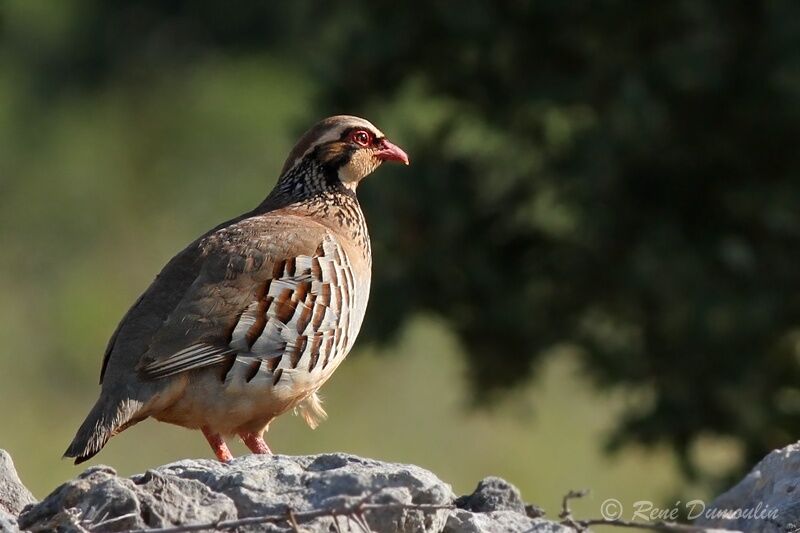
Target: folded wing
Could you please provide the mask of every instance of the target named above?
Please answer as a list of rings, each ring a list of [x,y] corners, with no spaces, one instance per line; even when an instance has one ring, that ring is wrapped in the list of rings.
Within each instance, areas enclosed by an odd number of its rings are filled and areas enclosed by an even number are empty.
[[[234,370],[252,380],[257,374],[280,377],[280,369],[301,369],[311,372],[324,368],[340,346],[346,343],[346,327],[352,292],[352,276],[346,256],[333,236],[322,226],[309,226],[307,220],[300,221],[285,215],[255,222],[246,220],[209,236],[202,242],[204,262],[198,276],[158,331],[136,367],[143,378],[158,379],[199,368],[228,364],[228,373]],[[266,224],[270,229],[266,237],[258,237],[258,229]]]

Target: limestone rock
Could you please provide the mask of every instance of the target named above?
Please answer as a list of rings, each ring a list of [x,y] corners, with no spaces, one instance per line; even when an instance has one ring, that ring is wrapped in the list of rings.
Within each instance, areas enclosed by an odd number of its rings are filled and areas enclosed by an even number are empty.
[[[714,500],[695,522],[696,525],[746,531],[758,531],[768,533],[796,531],[800,528],[800,443],[795,443],[782,449],[773,451],[762,460],[735,486]]]
[[[4,450],[0,449],[0,533],[15,533],[19,530],[16,517],[25,506],[37,502],[31,493],[22,483],[16,471],[10,455]]]
[[[392,506],[365,511],[364,518],[372,530],[383,532],[439,532],[518,531],[545,532],[568,531],[561,526],[543,519],[529,517],[517,489],[499,478],[486,478],[472,495],[456,499],[450,486],[428,471],[416,466],[383,462],[340,453],[311,456],[244,456],[225,464],[210,460],[186,460],[159,467],[129,478],[121,478],[109,467],[94,467],[59,487],[41,503],[27,507],[19,518],[19,527],[34,531],[78,531],[82,528],[109,531],[208,523],[269,515],[281,518],[274,522],[240,527],[238,531],[291,531],[286,512],[301,513],[323,509],[341,509],[362,500]],[[333,515],[326,514],[308,519],[297,519],[304,531],[325,532],[335,530]],[[348,520],[353,529],[359,529],[351,517],[339,516],[339,526],[346,532]],[[416,509],[402,506],[411,505],[450,506],[446,509]]]
[[[491,532],[522,533],[532,532],[541,533],[573,533],[573,530],[557,523],[540,518],[531,518],[525,515],[512,511],[493,511],[485,513],[475,513],[462,510],[458,510],[448,516],[443,533],[480,533]]]
[[[457,507],[470,511],[480,513],[509,510],[525,515],[525,505],[517,488],[501,478],[495,477],[487,477],[480,481],[473,494],[459,498],[456,502]]]
[[[26,505],[37,502],[31,493],[22,483],[16,471],[10,455],[4,450],[0,449],[0,516],[4,513],[12,516],[17,515]]]
[[[15,533],[19,531],[15,517],[0,510],[0,533]]]

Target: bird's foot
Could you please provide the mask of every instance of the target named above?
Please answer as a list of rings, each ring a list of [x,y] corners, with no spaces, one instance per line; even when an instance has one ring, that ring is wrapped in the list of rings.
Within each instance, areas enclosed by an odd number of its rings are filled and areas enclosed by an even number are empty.
[[[201,428],[204,435],[214,452],[219,461],[226,463],[232,461],[233,457],[227,445],[220,434],[212,432],[209,428],[205,426]]]
[[[243,442],[254,454],[263,454],[272,455],[272,452],[260,434],[254,433],[240,433],[239,435]]]

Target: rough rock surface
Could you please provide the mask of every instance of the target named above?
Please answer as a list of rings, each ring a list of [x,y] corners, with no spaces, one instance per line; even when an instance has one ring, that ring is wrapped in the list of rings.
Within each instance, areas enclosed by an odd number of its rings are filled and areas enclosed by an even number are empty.
[[[531,518],[512,511],[495,511],[484,513],[475,513],[458,509],[448,515],[443,533],[478,533],[515,532],[557,533],[568,532],[573,533],[573,530],[551,521],[541,518]]]
[[[9,455],[0,449],[0,533],[17,532],[20,528],[35,531],[114,531],[207,523],[270,515],[278,518],[275,522],[241,525],[235,531],[292,531],[286,512],[292,509],[303,532],[335,532],[334,517],[326,512],[304,517],[309,511],[349,508],[359,501],[389,506],[365,511],[364,518],[373,531],[386,532],[569,532],[568,528],[544,518],[540,509],[524,503],[517,488],[498,477],[484,478],[472,494],[456,498],[450,487],[428,471],[415,466],[380,462],[344,454],[329,454],[314,456],[243,456],[226,465],[212,460],[187,460],[166,465],[129,478],[120,477],[108,466],[93,467],[59,487],[39,504],[20,481]],[[711,503],[694,525],[709,528],[744,531],[783,532],[800,530],[800,442],[769,454],[741,482]],[[337,521],[342,531],[358,531],[355,519],[339,516]],[[447,508],[418,508],[427,505]]]
[[[525,515],[525,505],[517,488],[501,478],[495,477],[488,477],[480,481],[475,491],[470,495],[460,497],[456,501],[457,507],[470,511],[480,513],[509,510]]]
[[[302,513],[320,509],[342,509],[368,497],[369,503],[392,504],[391,508],[369,509],[363,515],[371,530],[382,532],[481,532],[485,531],[532,532],[565,532],[570,530],[542,518],[523,503],[516,488],[497,477],[482,480],[474,494],[457,499],[449,486],[430,472],[416,466],[381,462],[344,454],[327,454],[315,456],[244,456],[225,464],[209,460],[187,460],[163,466],[129,478],[120,477],[109,467],[94,467],[61,486],[40,503],[26,507],[19,518],[19,527],[35,531],[77,531],[81,528],[111,531],[205,523],[269,515],[283,517],[276,522],[238,527],[236,531],[292,531],[286,519],[288,509],[297,514],[297,521],[305,532],[336,531],[331,514],[305,518]],[[354,519],[339,516],[338,523],[343,531],[359,529]],[[454,506],[449,509],[416,509],[396,504]]]
[[[0,513],[0,533],[15,533],[19,530],[17,525],[16,518],[11,515],[1,512]]]
[[[4,450],[0,450],[0,517],[4,512],[8,515],[17,515],[26,505],[37,502],[31,493],[22,483],[16,471],[10,455]]]
[[[758,531],[768,533],[796,531],[800,528],[800,442],[772,452],[756,465],[745,478],[732,488],[715,499],[695,522],[698,526],[722,528],[745,531]]]
[[[5,451],[0,449],[0,533],[4,533],[18,531],[17,522],[16,517],[25,506],[37,502],[30,492],[22,483],[16,471],[12,460],[9,454]]]

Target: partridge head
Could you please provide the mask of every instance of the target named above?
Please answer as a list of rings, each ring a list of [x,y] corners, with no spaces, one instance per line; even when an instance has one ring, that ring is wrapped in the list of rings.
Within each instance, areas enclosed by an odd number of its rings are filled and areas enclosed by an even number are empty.
[[[370,122],[354,116],[334,116],[321,121],[305,133],[290,153],[273,190],[258,207],[208,231],[175,256],[128,311],[110,339],[101,366],[101,394],[64,455],[80,463],[98,453],[110,437],[149,417],[203,432],[220,461],[232,459],[224,437],[238,435],[254,453],[271,453],[262,436],[273,419],[292,408],[298,410],[313,428],[325,416],[317,392],[350,351],[364,319],[371,279],[371,252],[367,226],[355,193],[360,182],[386,161],[409,162],[407,155]]]

